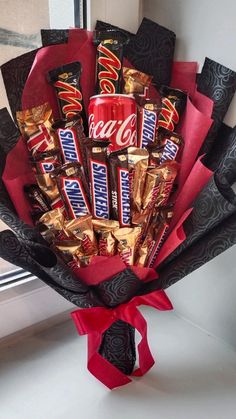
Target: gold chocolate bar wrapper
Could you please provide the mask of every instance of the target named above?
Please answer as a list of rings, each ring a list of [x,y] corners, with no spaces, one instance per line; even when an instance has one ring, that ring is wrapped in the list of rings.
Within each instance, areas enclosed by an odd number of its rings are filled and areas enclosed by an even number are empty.
[[[124,87],[123,92],[127,94],[143,94],[144,92],[144,87],[146,86],[150,86],[153,77],[137,70],[125,67],[123,67],[123,78],[125,83]]]
[[[125,227],[119,229],[113,233],[118,242],[118,252],[122,260],[128,265],[133,265],[134,263],[136,248],[136,244],[139,238],[141,231],[141,227],[135,227],[133,228]]]
[[[75,237],[77,239],[81,242],[81,244],[84,255],[89,255],[93,254],[98,251],[97,250],[97,243],[93,229],[92,219],[91,215],[87,215],[83,216],[79,217],[81,218],[74,219],[65,223],[65,229],[72,233]]]
[[[49,229],[58,230],[62,230],[64,222],[64,220],[63,209],[58,208],[47,212],[39,218],[39,223],[46,225]]]
[[[43,174],[39,174],[35,175],[38,185],[40,188],[45,194],[48,197],[50,201],[55,201],[59,196],[59,192],[55,177],[54,179],[53,177],[52,179],[51,173],[47,173]]]
[[[42,105],[26,110],[17,112],[16,116],[19,128],[21,133],[26,140],[28,149],[33,156],[43,152],[55,149],[57,146],[57,139],[56,135],[52,129],[53,119],[51,106],[47,102]]]
[[[112,233],[113,233],[118,230],[120,226],[118,221],[114,220],[96,219],[92,220],[92,221],[95,232],[98,234],[98,241],[99,255],[102,256],[113,256],[115,255],[117,250],[116,241]]]
[[[128,164],[130,184],[130,191],[131,207],[132,213],[135,211],[141,211],[142,198],[145,184],[146,174],[148,166],[149,154],[146,149],[142,149],[135,147],[128,147]]]

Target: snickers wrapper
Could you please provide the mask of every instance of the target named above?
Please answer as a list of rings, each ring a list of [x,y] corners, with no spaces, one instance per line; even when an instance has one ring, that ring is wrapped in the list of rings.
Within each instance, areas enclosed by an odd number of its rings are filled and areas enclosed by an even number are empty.
[[[119,221],[121,227],[130,226],[131,220],[130,193],[129,177],[128,160],[127,148],[110,154],[109,159],[110,182],[111,188],[111,201],[112,219]]]

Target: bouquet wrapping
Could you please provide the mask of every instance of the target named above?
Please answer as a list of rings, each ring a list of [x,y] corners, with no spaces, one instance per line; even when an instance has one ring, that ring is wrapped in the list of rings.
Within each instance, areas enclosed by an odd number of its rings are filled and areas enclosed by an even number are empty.
[[[31,272],[79,308],[71,314],[80,335],[88,334],[88,370],[110,389],[131,382],[130,376],[141,376],[151,368],[154,362],[147,342],[147,324],[137,307],[141,305],[151,306],[159,310],[170,310],[173,306],[163,290],[234,244],[236,240],[236,200],[233,185],[236,180],[235,147],[235,130],[225,126],[222,122],[236,89],[236,73],[207,57],[201,73],[197,76],[197,63],[173,62],[175,33],[145,18],[135,35],[101,21],[97,21],[96,32],[102,38],[96,43],[91,32],[80,29],[53,31],[42,31],[42,48],[23,55],[3,65],[1,69],[14,122],[5,108],[0,111],[0,146],[1,150],[0,217],[11,229],[0,233],[0,255],[7,260]],[[146,199],[149,212],[144,207],[137,213],[142,222],[133,221],[130,230],[135,228],[142,232],[140,241],[135,244],[139,262],[130,261],[119,246],[124,244],[125,225],[120,230],[120,238],[116,232],[109,236],[113,241],[118,241],[118,254],[104,254],[101,250],[92,254],[81,255],[76,247],[76,261],[67,260],[61,249],[65,249],[64,224],[60,226],[61,243],[46,240],[34,215],[32,220],[32,205],[27,198],[26,189],[31,191],[28,186],[36,183],[29,146],[16,124],[16,116],[48,102],[55,122],[61,117],[56,93],[46,76],[55,77],[54,70],[73,63],[80,63],[81,72],[80,81],[83,103],[78,113],[83,120],[84,134],[79,131],[86,143],[89,104],[95,92],[95,75],[101,62],[96,55],[106,44],[106,40],[115,36],[116,46],[123,42],[123,66],[127,71],[129,81],[141,74],[150,83],[136,97],[138,108],[143,112],[143,101],[153,108],[159,121],[154,132],[159,132],[166,91],[179,92],[186,97],[186,106],[179,124],[174,120],[175,108],[169,123],[177,124],[176,145],[180,138],[185,142],[177,161],[163,162],[164,147],[147,151],[153,158],[145,183],[147,189],[147,177],[161,176],[163,164],[171,171],[178,170],[178,175],[172,183],[165,205],[154,209],[159,196],[154,194],[156,201]],[[158,231],[160,219],[171,213],[171,220],[164,219],[164,233],[147,241],[148,233]],[[109,161],[125,154],[131,156],[136,153],[129,151],[109,152]],[[139,358],[139,367],[135,368],[136,355],[135,328],[142,337],[137,347]],[[131,195],[135,202],[134,184],[129,180]],[[65,222],[72,223],[87,214],[81,214]],[[140,135],[140,124],[138,124],[138,141],[144,141],[145,135]],[[142,261],[145,238],[148,255]],[[111,144],[102,145],[94,142],[100,151]],[[136,178],[139,186],[144,172],[140,172],[140,178]],[[85,174],[89,177],[90,173],[85,164]],[[37,163],[33,147],[34,168]],[[31,135],[28,139],[32,143],[36,136]],[[151,254],[150,243],[154,246],[155,252]],[[92,189],[87,192],[90,201]],[[75,95],[69,98],[74,104]],[[74,166],[67,162],[70,171]],[[82,165],[86,158],[82,153]],[[173,142],[173,134],[168,137]],[[147,214],[152,214],[147,222]]]

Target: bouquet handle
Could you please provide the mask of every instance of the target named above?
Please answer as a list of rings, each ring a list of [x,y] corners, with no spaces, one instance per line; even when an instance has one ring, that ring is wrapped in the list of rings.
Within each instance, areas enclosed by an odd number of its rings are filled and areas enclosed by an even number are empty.
[[[136,359],[135,338],[135,328],[128,324],[129,323],[119,320],[114,323],[107,329],[103,335],[102,341],[99,350],[100,355],[122,372],[127,375],[130,375],[133,371]]]

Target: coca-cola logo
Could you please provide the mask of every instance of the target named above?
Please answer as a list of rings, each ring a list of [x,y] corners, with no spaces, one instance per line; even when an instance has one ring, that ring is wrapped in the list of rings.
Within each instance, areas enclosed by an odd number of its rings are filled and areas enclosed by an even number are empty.
[[[125,120],[110,120],[105,122],[101,120],[99,121],[95,121],[94,113],[89,116],[89,135],[91,138],[108,140],[115,136],[115,141],[118,146],[123,147],[130,145],[134,145],[136,142],[136,114],[134,113],[128,116]]]

